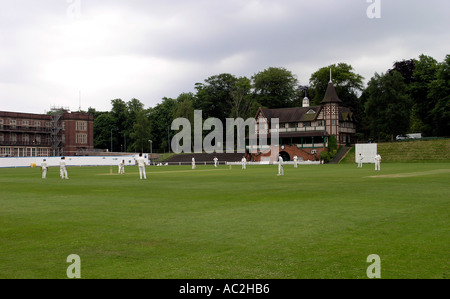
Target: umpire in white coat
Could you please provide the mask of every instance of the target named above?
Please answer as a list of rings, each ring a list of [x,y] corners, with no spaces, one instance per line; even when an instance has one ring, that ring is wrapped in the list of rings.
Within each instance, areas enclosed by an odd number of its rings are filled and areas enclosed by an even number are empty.
[[[375,157],[375,171],[380,171],[381,169],[381,160],[382,160],[380,155],[378,152],[377,155]]]

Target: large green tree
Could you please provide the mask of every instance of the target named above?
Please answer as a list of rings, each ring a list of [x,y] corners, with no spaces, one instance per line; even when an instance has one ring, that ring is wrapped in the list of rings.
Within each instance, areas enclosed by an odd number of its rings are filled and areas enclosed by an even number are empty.
[[[140,110],[136,112],[136,120],[133,125],[133,129],[130,135],[131,139],[132,137],[133,142],[130,147],[133,151],[142,153],[147,151],[150,152],[151,147],[149,140],[151,140],[152,135],[151,137],[150,121],[147,110]]]
[[[291,107],[294,105],[294,101],[298,98],[298,78],[290,71],[281,67],[270,67],[252,76],[253,85],[256,101],[266,108],[282,108]]]
[[[129,147],[136,143],[136,139],[133,136],[134,127],[138,119],[138,114],[144,111],[144,104],[137,99],[135,97],[126,103],[126,112],[125,110],[126,119],[125,124],[124,122],[122,131],[118,132],[124,140],[121,142],[121,146],[123,142],[123,147],[124,147],[125,151],[129,150],[132,151],[136,149],[132,147]]]
[[[393,69],[389,70],[388,72],[390,73],[394,71],[396,71],[400,73],[403,77],[406,84],[409,84],[414,81],[415,61],[414,59],[410,59],[408,60],[396,61],[393,65]]]
[[[253,116],[257,112],[252,109],[255,102],[251,92],[252,88],[251,80],[246,77],[239,77],[233,87],[230,94],[231,98],[230,105],[231,103],[231,111],[230,118],[242,118],[246,119]]]
[[[231,94],[235,87],[235,85],[238,79],[233,75],[226,73],[212,76],[205,80],[204,83],[197,83],[195,87],[197,91],[194,103],[194,108],[197,110],[202,110],[204,118],[214,117],[223,121],[231,115]]]
[[[103,112],[101,113],[96,113],[94,120],[94,148],[99,149],[107,149],[111,150],[111,143],[113,140],[117,144],[116,138],[112,139],[112,132],[115,128],[115,124],[113,116],[110,112]],[[114,142],[112,146],[114,147]]]
[[[438,65],[438,71],[437,69],[436,79],[430,83],[430,90],[428,96],[428,98],[436,103],[434,107],[431,112],[431,115],[433,123],[434,133],[439,136],[450,136],[450,55],[446,55],[446,57],[444,61]]]
[[[369,122],[371,132],[371,136],[379,140],[393,140],[395,135],[406,133],[409,127],[410,111],[411,101],[407,93],[407,86],[402,75],[399,72],[395,71],[387,74],[381,74],[376,73],[369,82],[366,91],[367,95],[366,112]]]
[[[327,89],[329,83],[331,79],[335,87],[337,93],[342,102],[343,106],[351,108],[358,119],[362,119],[363,108],[359,101],[359,93],[363,91],[364,88],[363,77],[355,72],[351,65],[344,63],[338,63],[321,68],[310,76],[310,87],[308,91],[315,105],[318,105],[322,101]],[[331,77],[330,79],[330,69],[331,71]]]
[[[157,149],[161,152],[168,152],[170,148],[170,140],[173,136],[173,132],[170,130],[171,124],[174,118],[174,112],[177,106],[177,100],[170,98],[164,97],[162,102],[158,104],[154,107],[149,109],[150,128],[153,145],[153,149]]]
[[[438,63],[434,58],[424,55],[420,55],[419,59],[415,61],[415,66],[413,74],[413,79],[408,88],[409,93],[413,102],[413,107],[412,107],[414,123],[412,125],[414,129],[423,133],[429,136],[433,134],[433,118],[432,111],[436,105],[437,99],[433,97],[429,97],[431,85],[430,84],[437,79]]]

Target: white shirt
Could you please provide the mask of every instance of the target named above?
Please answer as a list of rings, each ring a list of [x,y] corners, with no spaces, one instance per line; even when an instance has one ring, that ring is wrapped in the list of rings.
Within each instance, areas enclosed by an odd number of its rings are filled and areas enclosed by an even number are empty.
[[[145,167],[145,162],[143,157],[139,157],[137,160],[139,168],[140,167]]]
[[[63,161],[60,161],[60,168],[65,168],[66,167],[66,163],[65,160],[61,160]]]
[[[41,164],[42,169],[45,170],[47,169],[47,164],[48,163],[44,162]]]

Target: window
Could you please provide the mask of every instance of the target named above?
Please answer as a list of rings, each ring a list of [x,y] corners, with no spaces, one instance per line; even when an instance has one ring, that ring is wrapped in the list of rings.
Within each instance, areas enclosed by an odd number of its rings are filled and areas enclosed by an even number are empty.
[[[311,122],[304,122],[303,125],[305,127],[311,127]]]
[[[0,142],[3,142],[4,140],[4,134],[2,133],[0,133]]]
[[[14,133],[10,135],[10,141],[12,142],[16,142],[17,140],[17,135]]]
[[[29,143],[29,135],[28,134],[24,134],[23,136],[23,140],[21,140],[25,143]]]
[[[11,148],[1,148],[0,151],[0,156],[6,157],[11,156]]]
[[[77,121],[76,124],[76,130],[79,131],[87,131],[87,121]]]
[[[44,148],[38,148],[38,156],[39,156],[43,157],[48,156],[48,149]]]
[[[17,121],[15,120],[10,120],[10,122],[9,122],[12,129],[15,129],[16,127]]]
[[[76,134],[76,143],[79,144],[87,144],[87,134]]]
[[[39,121],[35,121],[34,123],[35,127],[40,127],[41,126],[41,122]]]

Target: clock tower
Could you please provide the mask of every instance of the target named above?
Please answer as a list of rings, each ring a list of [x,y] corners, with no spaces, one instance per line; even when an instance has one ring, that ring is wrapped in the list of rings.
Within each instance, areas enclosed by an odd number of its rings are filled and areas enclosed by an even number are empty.
[[[342,103],[337,94],[334,86],[330,78],[324,99],[320,102],[323,107],[323,116],[328,134],[335,136],[338,141],[340,140],[339,137],[339,104]]]

